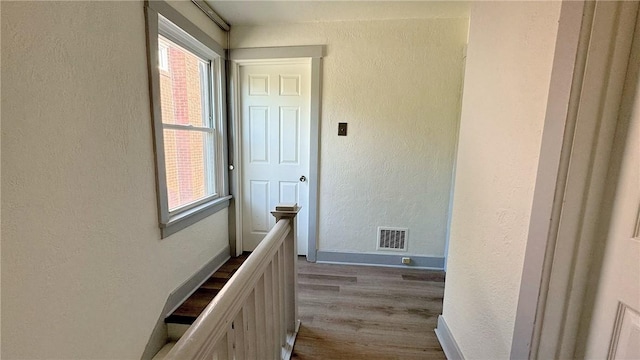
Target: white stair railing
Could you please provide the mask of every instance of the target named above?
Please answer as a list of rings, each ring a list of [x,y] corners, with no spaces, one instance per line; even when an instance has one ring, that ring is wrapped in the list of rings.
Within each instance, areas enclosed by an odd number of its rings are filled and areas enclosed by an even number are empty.
[[[235,360],[252,359],[290,359],[299,325],[297,309],[297,279],[296,262],[297,258],[295,218],[300,208],[295,211],[271,211],[276,218],[277,223],[214,299],[180,339],[165,358],[182,360],[197,359]]]

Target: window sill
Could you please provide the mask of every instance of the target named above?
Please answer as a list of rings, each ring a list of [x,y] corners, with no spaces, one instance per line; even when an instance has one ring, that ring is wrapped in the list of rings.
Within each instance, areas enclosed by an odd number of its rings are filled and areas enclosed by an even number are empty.
[[[163,239],[197,222],[216,213],[221,210],[228,207],[232,196],[229,195],[215,199],[180,213],[169,218],[168,223],[160,223],[161,231],[161,238]]]

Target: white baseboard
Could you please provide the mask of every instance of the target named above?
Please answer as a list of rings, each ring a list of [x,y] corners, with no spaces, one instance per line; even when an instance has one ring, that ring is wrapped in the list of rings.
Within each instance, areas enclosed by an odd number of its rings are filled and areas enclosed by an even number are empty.
[[[347,264],[354,265],[361,265],[382,266],[404,268],[411,268],[437,270],[444,270],[444,257],[438,257],[422,256],[407,254],[391,254],[369,253],[346,252],[328,251],[317,251],[316,262],[321,263]],[[411,257],[411,265],[402,265],[402,257]]]
[[[438,318],[437,328],[434,330],[442,348],[448,360],[464,360],[464,357],[453,336],[442,315],[441,314]]]

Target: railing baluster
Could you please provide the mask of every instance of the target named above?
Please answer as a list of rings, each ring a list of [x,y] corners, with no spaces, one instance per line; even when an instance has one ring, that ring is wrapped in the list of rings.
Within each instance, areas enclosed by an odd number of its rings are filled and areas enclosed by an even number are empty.
[[[234,356],[232,358],[235,360],[242,360],[246,359],[245,350],[244,339],[245,335],[244,326],[244,312],[242,309],[237,315],[233,322],[234,326],[234,331],[233,352]]]
[[[273,271],[272,276],[273,286],[273,312],[275,320],[274,321],[274,337],[277,342],[277,346],[276,351],[277,358],[280,358],[284,342],[282,340],[280,308],[281,303],[280,300],[280,271],[279,250],[274,256],[272,269]]]
[[[285,274],[286,268],[284,265],[284,244],[282,244],[278,251],[278,260],[280,268],[279,275],[279,315],[280,319],[279,323],[280,329],[280,341],[282,347],[286,344],[286,337],[285,310]]]
[[[295,300],[295,275],[294,271],[295,267],[294,258],[294,244],[286,237],[284,246],[285,250],[285,324],[287,333],[291,333],[295,332],[296,312],[294,308],[296,303]]]
[[[230,359],[235,359],[235,323],[232,321],[228,326],[226,336],[227,341],[226,346],[226,350],[227,358]]]
[[[214,352],[212,358],[215,360],[228,360],[230,359],[229,355],[228,346],[228,333],[225,333],[223,337],[217,342],[214,348]]]
[[[245,351],[247,359],[257,359],[257,339],[255,308],[255,298],[256,296],[255,291],[252,291],[248,298],[243,307],[243,318],[245,333]]]
[[[272,211],[277,221],[274,227],[208,306],[167,355],[165,359],[193,360],[198,359],[232,360],[250,360],[290,359],[298,325],[296,284],[297,278],[296,264],[297,260],[295,217],[300,208],[295,211]]]
[[[265,294],[264,287],[264,276],[261,276],[256,285],[255,315],[256,319],[257,354],[259,358],[263,358],[266,351],[266,339],[265,335],[266,331],[265,314],[264,298]]]
[[[273,309],[273,294],[272,269],[271,269],[273,262],[270,262],[265,271],[264,279],[265,287],[265,310],[266,336],[267,346],[265,354],[270,358],[272,357],[275,351],[274,348],[274,343],[275,335],[273,331],[274,316]]]

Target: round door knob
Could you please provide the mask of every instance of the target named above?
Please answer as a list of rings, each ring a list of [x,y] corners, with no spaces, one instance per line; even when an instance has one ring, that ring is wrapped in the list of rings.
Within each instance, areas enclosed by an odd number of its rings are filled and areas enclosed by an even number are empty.
[[[305,182],[306,181],[306,177],[304,176],[305,175],[301,176],[299,180],[301,181],[299,182]]]

